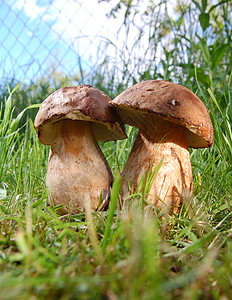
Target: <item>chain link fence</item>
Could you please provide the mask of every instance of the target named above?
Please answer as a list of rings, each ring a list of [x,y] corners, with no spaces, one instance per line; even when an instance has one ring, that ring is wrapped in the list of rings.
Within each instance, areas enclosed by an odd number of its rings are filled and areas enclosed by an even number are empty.
[[[48,75],[51,68],[67,76],[78,74],[82,69],[90,71],[95,62],[104,54],[104,44],[108,36],[112,36],[115,24],[109,24],[106,15],[113,3],[101,2],[97,0],[52,0],[48,1],[28,0],[1,0],[0,5],[0,45],[1,49],[0,54],[0,61],[1,65],[0,74],[0,78],[6,80],[14,78],[20,81],[27,79],[31,80],[39,77]]]

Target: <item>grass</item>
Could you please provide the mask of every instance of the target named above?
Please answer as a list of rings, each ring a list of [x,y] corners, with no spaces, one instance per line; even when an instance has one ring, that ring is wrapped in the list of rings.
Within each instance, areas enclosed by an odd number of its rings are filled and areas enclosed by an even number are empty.
[[[101,146],[111,166],[115,176],[110,207],[106,212],[71,216],[58,216],[55,209],[51,209],[47,204],[47,198],[45,184],[48,148],[39,143],[30,118],[22,128],[17,127],[25,110],[17,118],[13,118],[14,109],[11,105],[15,90],[10,93],[1,112],[1,138],[0,142],[1,152],[0,226],[0,299],[154,299],[158,298],[167,299],[230,299],[232,246],[231,237],[232,170],[231,165],[231,98],[225,107],[220,106],[211,90],[205,91],[211,98],[211,115],[215,130],[215,142],[212,149],[198,150],[191,150],[195,187],[195,197],[186,201],[179,216],[168,216],[164,218],[158,213],[154,215],[152,208],[140,206],[136,201],[130,210],[117,211],[116,206],[120,184],[120,177],[117,170],[122,168],[126,160],[132,144],[130,140],[107,143]],[[135,132],[128,126],[128,135],[134,138]]]

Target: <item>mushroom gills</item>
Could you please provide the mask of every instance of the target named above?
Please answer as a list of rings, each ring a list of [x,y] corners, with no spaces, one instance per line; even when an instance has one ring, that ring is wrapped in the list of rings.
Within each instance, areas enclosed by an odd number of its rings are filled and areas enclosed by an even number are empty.
[[[190,196],[192,191],[193,185],[192,171],[189,152],[187,142],[186,129],[176,124],[171,123],[163,119],[147,116],[138,133],[130,154],[122,173],[122,184],[120,192],[124,205],[128,206],[132,194],[134,194],[143,176],[150,169],[155,172],[155,168],[161,165],[150,187],[146,191],[146,199],[154,206],[163,211],[177,213],[180,211],[180,207],[184,199]],[[145,179],[150,181],[150,178]],[[128,187],[128,182],[130,187]]]
[[[47,180],[47,187],[50,201],[55,205],[61,204],[64,206],[57,211],[62,214],[69,212],[73,214],[85,210],[86,201],[90,201],[90,207],[94,210],[99,209],[99,197],[102,197],[100,209],[107,205],[110,193],[110,188],[113,178],[110,168],[97,142],[93,136],[90,122],[67,120],[62,120],[53,124],[54,128],[54,137],[52,141],[48,163]]]

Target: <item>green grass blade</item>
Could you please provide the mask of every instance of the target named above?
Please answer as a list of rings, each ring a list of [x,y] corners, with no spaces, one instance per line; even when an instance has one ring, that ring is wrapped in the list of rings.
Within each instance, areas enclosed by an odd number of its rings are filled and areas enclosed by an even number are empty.
[[[106,225],[104,232],[104,236],[101,243],[101,247],[104,252],[109,242],[110,236],[111,227],[112,225],[118,198],[121,184],[121,177],[118,172],[116,175],[113,184],[111,194],[109,208]]]

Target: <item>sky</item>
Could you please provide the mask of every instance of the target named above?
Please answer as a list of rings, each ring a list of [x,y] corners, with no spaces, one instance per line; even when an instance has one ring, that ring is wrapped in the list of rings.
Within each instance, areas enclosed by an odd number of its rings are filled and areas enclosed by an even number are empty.
[[[115,31],[122,19],[118,18],[109,20],[106,16],[112,6],[105,2],[99,4],[97,0],[54,0],[50,1],[32,0],[0,0],[0,61],[1,65],[0,74],[0,78],[15,76],[21,80],[33,78],[39,71],[39,66],[42,65],[42,70],[46,70],[50,64],[56,64],[58,59],[62,64],[61,68],[74,73],[73,66],[77,61],[80,55],[84,64],[84,68],[89,68],[96,58],[99,43],[106,38],[112,37],[116,34]],[[117,3],[117,1],[112,1],[112,3]]]
[[[80,56],[83,69],[90,69],[92,65],[96,62],[103,48],[98,46],[108,39],[120,48],[123,41],[123,31],[120,32],[122,38],[119,37],[118,30],[123,21],[124,15],[124,10],[117,14],[117,18],[107,18],[107,14],[120,0],[105,1],[100,3],[96,0],[0,0],[0,61],[1,65],[0,72],[0,78],[16,78],[21,81],[34,78],[47,70],[49,66],[54,65],[57,71],[62,71],[67,74],[73,74],[78,73],[79,69],[77,62]],[[136,36],[136,30],[129,35],[128,46],[132,45]],[[109,47],[108,49],[113,52],[107,54],[114,56],[114,49]],[[140,0],[141,6],[147,0]],[[175,0],[169,0],[171,4]]]

